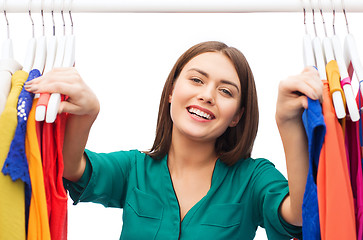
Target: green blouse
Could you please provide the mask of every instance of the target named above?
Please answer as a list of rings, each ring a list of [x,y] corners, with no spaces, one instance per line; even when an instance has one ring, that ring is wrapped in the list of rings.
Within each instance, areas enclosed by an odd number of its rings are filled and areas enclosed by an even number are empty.
[[[274,240],[290,239],[294,236],[301,237],[301,227],[292,226],[284,221],[278,212],[280,204],[289,191],[287,181],[271,162],[265,159],[244,159],[231,166],[227,166],[220,159],[216,162],[212,178],[211,187],[207,194],[189,210],[182,221],[180,221],[179,205],[173,186],[167,164],[167,155],[161,160],[154,160],[149,156],[136,150],[107,153],[96,153],[86,150],[85,152],[88,158],[86,169],[81,179],[76,184],[65,179],[65,184],[75,205],[79,202],[92,202],[99,203],[107,207],[114,207],[123,208],[123,226],[120,239],[135,239],[139,240],[162,239],[230,239],[253,239],[258,226],[265,228],[268,238]]]

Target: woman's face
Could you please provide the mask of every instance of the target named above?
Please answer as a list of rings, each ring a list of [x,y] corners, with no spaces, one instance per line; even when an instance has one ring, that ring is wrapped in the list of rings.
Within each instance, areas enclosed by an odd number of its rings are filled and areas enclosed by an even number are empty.
[[[208,52],[199,55],[190,60],[184,67],[174,84],[172,93],[169,97],[170,107],[170,112],[173,123],[173,134],[181,134],[194,140],[215,142],[218,137],[223,134],[228,127],[234,127],[238,122],[242,114],[239,110],[241,95],[241,88],[239,79],[236,71],[230,59],[221,53],[215,52]]]

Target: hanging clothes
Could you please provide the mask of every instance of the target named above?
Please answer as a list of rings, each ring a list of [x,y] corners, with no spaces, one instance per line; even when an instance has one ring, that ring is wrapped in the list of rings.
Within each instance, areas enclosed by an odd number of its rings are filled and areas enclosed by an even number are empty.
[[[352,189],[355,209],[356,227],[357,233],[357,239],[363,239],[363,186],[362,163],[361,143],[360,136],[360,125],[362,117],[362,113],[360,112],[360,122],[354,122],[349,121],[349,127],[347,123],[347,128],[346,141],[349,148],[350,160],[350,173]],[[361,93],[359,89],[356,99],[357,104],[360,110],[362,105]],[[350,63],[348,70],[349,77],[352,78],[354,70],[352,64]]]
[[[317,177],[317,187],[319,210],[321,237],[324,240],[335,240],[348,239],[352,240],[356,239],[356,230],[353,197],[349,176],[345,149],[343,132],[336,117],[329,91],[328,81],[324,81],[323,99],[324,99],[322,106],[324,118],[326,126],[326,133],[320,156]],[[332,76],[327,64],[327,78]]]
[[[42,163],[39,143],[37,137],[35,117],[35,111],[38,99],[34,99],[31,111],[30,111],[28,120],[27,125],[27,129],[25,142],[26,148],[26,154],[28,159],[29,167],[29,172],[31,181],[32,189],[32,193],[29,214],[29,225],[27,239],[30,240],[50,240],[50,232],[48,215],[45,191],[44,187],[44,183]]]
[[[0,240],[24,240],[26,235],[25,226],[25,208],[24,183],[19,180],[13,182],[9,176],[6,176],[0,173]],[[24,82],[27,80],[28,76],[27,72],[20,70],[13,74],[12,79],[12,87],[7,100],[4,110],[0,116],[0,168],[2,168],[10,148],[11,142],[14,136],[17,123],[17,104],[19,95],[23,87]]]
[[[349,154],[349,163],[350,165],[349,170],[351,181],[352,190],[355,209],[355,214],[357,235],[357,239],[362,239],[363,235],[362,236],[363,223],[362,219],[363,215],[363,193],[362,174],[361,153],[359,137],[359,122],[353,122],[349,119],[346,119],[346,137],[345,139],[346,143],[346,147]]]
[[[31,196],[31,186],[29,173],[28,162],[25,152],[25,139],[27,124],[28,116],[33,102],[34,94],[27,91],[23,88],[18,98],[18,123],[16,128],[14,137],[12,141],[8,155],[3,166],[2,171],[5,175],[9,175],[13,181],[20,179],[25,183],[25,208],[26,214],[25,218],[27,227],[27,221],[29,217],[29,208]],[[32,70],[29,74],[27,81],[29,81],[39,76],[40,74],[38,70]]]
[[[63,168],[64,170],[62,150],[63,148],[64,133],[67,116],[67,113],[61,113],[56,119],[54,123],[43,123],[42,134],[42,153],[45,189],[50,227],[51,239],[54,240],[62,240],[67,238],[67,194],[63,184]]]
[[[320,152],[322,147],[326,130],[323,116],[322,111],[320,104],[318,100],[312,100],[308,97],[308,108],[304,112],[302,117],[308,140],[309,154],[309,168],[304,196],[303,201],[302,211],[303,225],[303,235],[304,239],[315,240],[320,239],[319,217],[318,204],[316,180]]]

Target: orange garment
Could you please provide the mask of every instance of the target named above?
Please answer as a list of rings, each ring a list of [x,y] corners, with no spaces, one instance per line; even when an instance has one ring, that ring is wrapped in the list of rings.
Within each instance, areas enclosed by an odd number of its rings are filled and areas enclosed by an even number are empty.
[[[33,103],[32,108],[28,116],[27,129],[25,143],[25,148],[29,166],[29,173],[31,181],[32,193],[29,212],[29,220],[27,240],[50,240],[50,233],[46,199],[41,156],[39,143],[37,138],[35,118],[35,111],[38,99],[34,99]]]
[[[321,240],[339,240],[343,239],[356,240],[356,229],[354,207],[353,198],[348,169],[343,132],[341,127],[336,117],[331,98],[329,94],[329,87],[327,81],[324,81],[324,89],[323,96],[324,100],[322,105],[324,118],[326,125],[326,133],[320,156],[317,177],[317,185],[319,212],[320,220]]]
[[[26,238],[25,221],[25,194],[24,183],[19,179],[14,182],[12,181],[10,176],[5,176],[0,171],[0,240],[23,240]],[[17,123],[17,115],[18,111],[17,108],[18,98],[24,83],[28,77],[28,73],[19,69],[13,75],[11,80],[12,84],[11,90],[7,99],[4,111],[0,114],[0,169],[2,169],[6,158],[9,151],[12,140],[14,136]]]

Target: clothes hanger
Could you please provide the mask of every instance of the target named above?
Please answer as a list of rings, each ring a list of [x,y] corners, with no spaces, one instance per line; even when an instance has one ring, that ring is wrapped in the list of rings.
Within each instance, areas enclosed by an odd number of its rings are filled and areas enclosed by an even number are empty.
[[[71,24],[71,34],[66,36],[65,41],[64,56],[63,61],[61,66],[64,67],[72,67],[74,66],[75,58],[75,36],[73,33],[73,22],[71,14],[71,8],[70,6],[69,9],[69,13]],[[46,122],[49,123],[53,123],[55,120],[57,116],[61,99],[61,95],[58,93],[52,93],[49,100],[47,109],[46,118]],[[63,20],[64,26],[65,27],[65,24],[63,16],[63,9],[61,12]],[[64,37],[65,35],[65,28],[64,29]],[[70,5],[71,6],[71,2]]]
[[[55,31],[54,10],[54,3],[52,0],[52,4],[53,4],[51,13],[52,15],[53,28],[53,32],[52,36],[48,37],[47,38],[47,58],[44,71],[44,74],[52,70],[53,69],[56,57],[57,49],[57,42],[58,44],[57,38],[55,35]],[[35,120],[38,121],[43,121],[45,120],[47,105],[49,101],[50,95],[49,93],[41,93],[40,96],[39,100],[36,107],[35,114]]]
[[[7,37],[4,41],[2,47],[2,59],[14,58],[13,57],[13,43],[11,38],[10,37],[9,23],[7,17],[5,7],[5,0],[3,2],[4,6],[3,11],[5,18],[7,26]]]
[[[35,35],[34,22],[32,18],[31,11],[31,3],[32,1],[30,0],[29,3],[29,16],[31,20],[32,26],[32,38],[28,41],[27,50],[24,62],[23,69],[25,71],[29,73],[31,71],[34,61],[36,49],[36,42]]]
[[[313,50],[312,41],[310,36],[308,33],[306,23],[306,11],[304,7],[304,20],[305,30],[305,34],[303,38],[303,49],[304,65],[305,67],[312,66],[316,66],[314,54]]]
[[[323,53],[321,39],[318,37],[315,22],[315,16],[314,9],[312,9],[313,19],[313,24],[314,28],[315,36],[312,43],[313,45],[314,54],[316,62],[316,66],[321,80],[327,80],[326,72],[325,67],[326,65]],[[322,10],[320,7],[320,11],[322,11]]]
[[[321,14],[325,33],[325,37],[323,39],[323,51],[325,58],[327,64],[332,61],[336,59],[335,58],[331,41],[329,37],[327,36],[327,32],[324,17],[322,12],[321,10]],[[334,91],[332,94],[332,99],[335,111],[338,119],[343,119],[346,115],[344,103],[342,93],[339,91]]]
[[[33,67],[33,69],[37,69],[42,73],[44,69],[45,65],[46,53],[47,53],[46,42],[45,32],[44,21],[43,9],[41,10],[43,29],[43,35],[37,38],[37,44],[34,62]]]
[[[66,45],[65,54],[63,62],[63,67],[73,67],[75,62],[75,36],[73,32],[73,21],[71,13],[71,11],[69,8],[69,13],[71,24],[71,34],[67,35],[66,38],[67,38]]]
[[[358,109],[357,104],[354,97],[353,90],[351,84],[350,85],[351,80],[348,74],[347,68],[343,54],[339,37],[336,35],[334,21],[335,23],[335,9],[333,9],[333,35],[331,38],[334,53],[336,61],[337,61],[341,78],[341,84],[345,95],[348,111],[350,115],[351,120],[354,122],[358,121],[360,119],[360,115]]]
[[[5,78],[0,80],[0,113],[4,110],[7,98],[10,92],[11,86],[11,75],[10,78],[8,76],[4,76]],[[6,14],[5,6],[3,10],[7,25],[7,39],[4,40],[2,47],[2,59],[6,59],[13,58],[13,45],[9,35],[9,25]],[[4,0],[4,5],[5,5],[5,1]]]
[[[51,11],[51,12],[53,24],[53,35],[47,37],[47,57],[45,66],[44,70],[44,74],[52,70],[54,64],[57,51],[57,39],[55,35],[55,29],[54,14],[54,10]]]
[[[349,30],[348,23],[346,15],[345,8],[343,8],[343,12],[345,17],[347,30],[348,33],[345,38],[344,45],[344,50],[345,62],[348,67],[351,63],[359,83],[359,86],[362,95],[363,97],[363,85],[361,84],[360,83],[362,79],[363,81],[363,66],[362,66],[358,52],[357,46],[353,35],[351,34]]]
[[[13,52],[13,45],[11,37],[10,39],[9,23],[6,15],[5,4],[5,0],[3,2],[3,10],[7,25],[7,39],[4,40],[2,48],[2,59],[0,62],[0,114],[1,114],[5,107],[8,95],[9,95],[11,88],[11,80],[12,74],[18,70],[19,70],[23,67],[15,60],[14,61]]]

